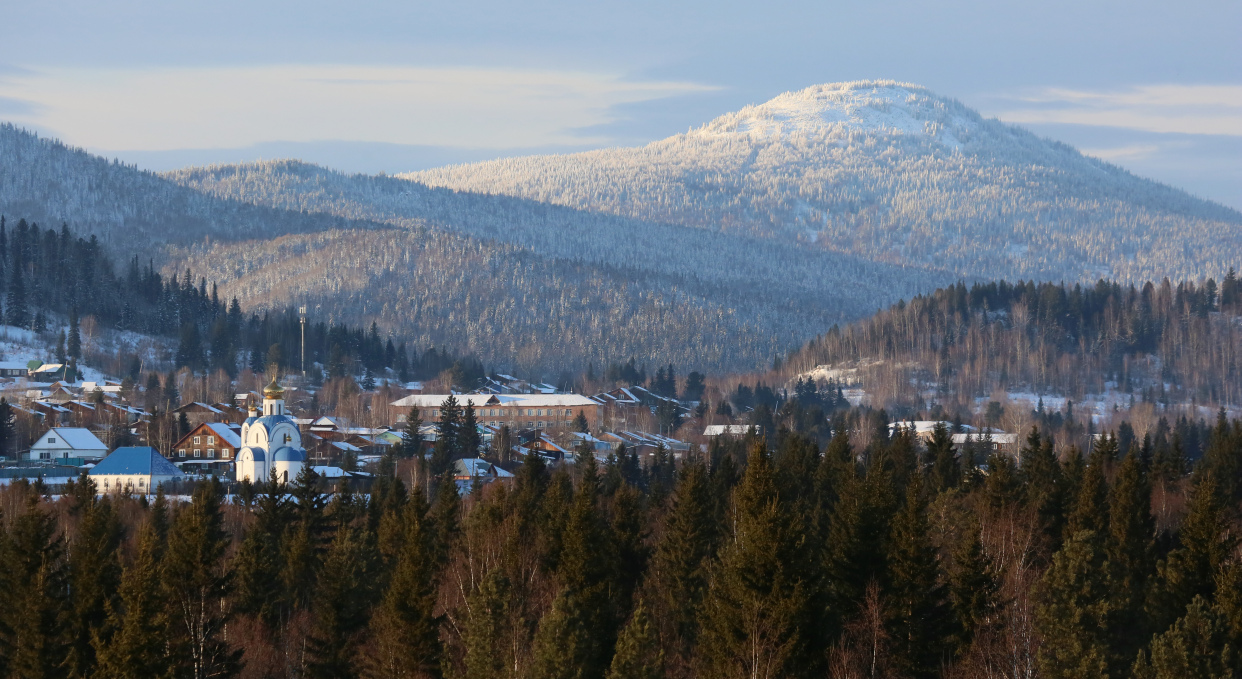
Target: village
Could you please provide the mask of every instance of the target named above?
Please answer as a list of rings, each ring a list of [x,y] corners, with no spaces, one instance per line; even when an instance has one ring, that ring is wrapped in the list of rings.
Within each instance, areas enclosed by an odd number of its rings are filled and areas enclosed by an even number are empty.
[[[170,492],[185,484],[213,476],[226,483],[269,481],[278,449],[292,449],[295,461],[308,466],[329,483],[346,478],[364,489],[383,455],[399,451],[411,441],[410,414],[417,413],[417,450],[404,450],[406,457],[420,456],[434,446],[439,434],[441,408],[451,396],[462,410],[473,410],[479,450],[454,461],[457,479],[464,493],[474,484],[512,477],[512,469],[532,453],[552,465],[574,462],[578,453],[590,450],[601,462],[621,446],[645,460],[660,450],[680,459],[710,436],[744,434],[746,426],[713,425],[689,441],[656,432],[654,413],[662,406],[688,413],[695,406],[657,395],[641,386],[618,388],[590,396],[558,392],[555,387],[500,374],[484,378],[482,386],[468,394],[423,394],[422,383],[386,384],[371,396],[384,400],[382,421],[355,422],[341,414],[314,415],[316,388],[296,374],[272,380],[265,388],[235,393],[230,400],[211,402],[192,400],[170,405],[166,413],[144,409],[143,389],[121,380],[62,381],[63,364],[22,365],[0,362],[0,392],[12,442],[10,453],[0,467],[0,484],[21,478],[57,487],[88,472],[101,492],[151,493],[163,485]],[[290,430],[279,447],[270,435],[257,435],[261,420],[279,416]],[[292,482],[300,466],[285,471],[279,481]]]

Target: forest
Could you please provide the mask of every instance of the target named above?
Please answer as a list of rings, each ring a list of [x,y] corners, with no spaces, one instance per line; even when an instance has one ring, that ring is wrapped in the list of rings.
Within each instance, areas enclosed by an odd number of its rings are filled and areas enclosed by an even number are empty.
[[[1133,403],[1236,406],[1242,397],[1238,390],[1239,317],[1242,307],[1237,274],[1230,269],[1219,284],[1214,279],[1129,285],[1103,279],[1092,285],[1022,282],[960,283],[897,304],[863,321],[832,329],[786,356],[777,374],[789,378],[818,369],[843,369],[877,395],[875,403],[893,408],[924,409],[929,401],[942,403],[947,411],[968,407],[975,400],[1006,389],[1064,396],[1077,400],[1113,390]]]
[[[217,285],[188,271],[164,277],[150,261],[143,263],[135,256],[118,268],[115,253],[93,236],[88,239],[74,233],[66,223],[59,229],[44,229],[21,218],[11,228],[6,216],[0,216],[0,316],[7,325],[43,333],[59,327],[55,359],[76,366],[83,357],[82,333],[105,328],[177,339],[177,349],[168,368],[187,368],[199,373],[221,370],[233,378],[245,367],[261,375],[273,364],[283,369],[300,369],[302,329],[296,307],[269,312],[244,312],[235,296],[230,302],[221,297]],[[387,334],[381,336],[374,321],[369,329],[324,320],[318,312],[308,315],[305,331],[307,367],[319,379],[358,375],[378,379],[389,369],[402,381],[433,378],[456,365],[472,382],[483,375],[479,361],[430,344],[421,350]],[[120,375],[139,380],[144,358],[136,354],[121,363]]]
[[[86,476],[53,498],[45,488],[20,482],[1,488],[0,675],[19,677],[432,677],[505,678],[800,677],[1227,677],[1242,668],[1242,560],[1238,553],[1242,421],[1209,423],[1204,455],[1192,465],[1167,423],[1138,437],[1097,436],[1089,449],[1059,444],[1034,427],[1015,456],[952,443],[945,425],[924,442],[905,429],[889,430],[885,412],[847,407],[836,412],[826,438],[781,428],[771,438],[716,439],[704,452],[675,460],[661,449],[644,461],[622,447],[599,463],[592,454],[550,469],[536,456],[521,462],[512,481],[473,486],[463,497],[448,471],[453,454],[445,443],[425,459],[416,449],[385,457],[369,490],[323,493],[322,481],[306,471],[287,487],[245,487],[226,499],[216,482],[201,482],[189,496],[99,496]]]

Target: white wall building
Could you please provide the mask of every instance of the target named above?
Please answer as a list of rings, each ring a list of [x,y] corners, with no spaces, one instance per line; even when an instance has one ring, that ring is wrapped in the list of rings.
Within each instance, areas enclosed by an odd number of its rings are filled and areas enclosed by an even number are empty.
[[[119,447],[88,472],[90,477],[97,485],[97,489],[103,493],[126,493],[149,494],[154,492],[163,484],[182,479],[186,476],[153,447]]]
[[[296,421],[287,413],[283,399],[284,391],[274,380],[264,389],[263,411],[261,416],[253,407],[249,416],[242,426],[241,435],[242,446],[238,451],[236,459],[236,477],[238,481],[248,480],[254,483],[265,483],[272,479],[284,483],[292,482],[297,477],[305,463],[306,455]]]
[[[43,460],[53,462],[58,458],[82,458],[93,461],[102,459],[107,453],[107,446],[86,428],[54,427],[32,444],[27,459],[34,461]]]

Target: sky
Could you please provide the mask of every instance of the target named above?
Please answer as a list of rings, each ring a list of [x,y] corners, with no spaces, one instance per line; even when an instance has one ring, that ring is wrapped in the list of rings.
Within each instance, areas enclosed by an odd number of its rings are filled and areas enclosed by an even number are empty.
[[[1000,119],[1062,141],[1139,173],[1242,210],[1242,4],[1234,0],[1052,0],[1013,2],[1002,0],[768,0],[763,2],[638,0],[633,2],[457,0],[453,2],[278,0],[109,0],[68,0],[52,3],[9,3],[0,26],[0,119],[156,171],[197,164],[294,157],[350,172],[392,173],[505,156],[643,144],[700,125],[721,114],[814,84],[847,80],[890,79],[920,84]]]

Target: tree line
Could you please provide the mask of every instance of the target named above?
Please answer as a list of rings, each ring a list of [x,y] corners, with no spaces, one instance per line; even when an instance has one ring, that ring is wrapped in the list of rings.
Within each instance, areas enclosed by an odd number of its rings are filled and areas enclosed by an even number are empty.
[[[289,485],[247,486],[227,503],[215,481],[199,484],[189,501],[102,495],[86,476],[51,500],[44,488],[20,482],[0,490],[3,530],[0,600],[0,673],[6,676],[205,677],[739,677],[1224,677],[1242,669],[1242,560],[1237,557],[1242,461],[1242,422],[1218,418],[1197,464],[1185,459],[1174,436],[1105,434],[1087,450],[1060,446],[1035,427],[1016,454],[953,444],[944,425],[924,442],[905,429],[890,430],[880,411],[840,410],[827,443],[782,427],[768,444],[763,438],[716,439],[703,454],[675,460],[663,449],[644,459],[622,446],[601,462],[583,451],[576,464],[549,467],[536,456],[516,466],[513,482],[459,487],[447,462],[463,441],[441,444],[426,463],[386,455],[368,492],[324,492],[323,482],[307,469]]]

